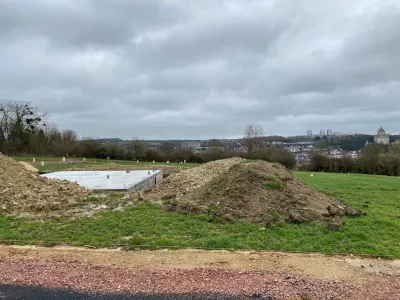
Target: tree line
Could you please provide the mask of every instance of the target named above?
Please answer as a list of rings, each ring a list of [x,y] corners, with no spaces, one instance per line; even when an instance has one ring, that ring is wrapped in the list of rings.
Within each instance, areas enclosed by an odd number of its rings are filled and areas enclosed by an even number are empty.
[[[240,157],[248,159],[258,159],[267,161],[280,163],[291,169],[295,167],[296,163],[294,156],[289,152],[280,148],[269,148],[265,147],[249,152],[240,152],[230,149],[223,149],[220,147],[210,147],[208,150],[199,152],[184,148],[176,147],[168,143],[164,143],[156,150],[149,149],[146,142],[138,140],[128,141],[123,147],[115,144],[105,145],[93,140],[87,139],[79,143],[85,157],[100,158],[107,158],[119,160],[150,161],[164,162],[168,161],[176,163],[183,162],[200,163],[204,163],[216,160],[236,157]]]
[[[346,156],[339,158],[330,158],[318,152],[314,152],[311,156],[310,164],[302,167],[304,170],[319,172],[329,172],[356,173],[380,175],[395,176],[400,176],[400,142],[396,142],[390,145],[370,144],[363,148],[359,157],[354,159]]]
[[[247,126],[244,133],[244,141],[247,151],[237,151],[228,148],[224,149],[218,140],[210,140],[210,148],[206,151],[199,152],[182,148],[168,142],[162,143],[157,150],[150,149],[145,141],[136,139],[122,143],[105,143],[88,137],[81,139],[74,130],[60,130],[54,125],[50,123],[48,114],[34,107],[30,103],[17,101],[0,101],[0,152],[9,155],[21,155],[79,157],[106,159],[142,161],[173,162],[185,162],[203,163],[215,160],[236,157],[265,160],[280,163],[289,168],[294,168],[296,164],[294,156],[289,152],[283,149],[265,147],[262,142],[263,129],[257,124]]]

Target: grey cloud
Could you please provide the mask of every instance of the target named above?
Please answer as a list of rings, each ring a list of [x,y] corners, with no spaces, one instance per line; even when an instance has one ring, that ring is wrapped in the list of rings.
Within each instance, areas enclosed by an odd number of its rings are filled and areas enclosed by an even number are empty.
[[[344,32],[340,47],[330,55],[328,55],[317,58],[313,55],[305,55],[299,65],[296,73],[289,65],[283,68],[275,67],[282,72],[282,77],[288,78],[288,74],[292,74],[292,92],[303,92],[310,91],[331,92],[340,89],[353,89],[387,82],[400,80],[398,49],[400,49],[400,34],[399,30],[400,18],[400,9],[392,11],[390,7],[378,11],[377,15],[369,16],[361,16],[357,26],[350,32]],[[295,82],[293,77],[300,79]],[[330,51],[321,49],[320,52]]]
[[[36,0],[31,1],[19,0],[5,0],[0,3],[0,33],[18,39],[31,36],[44,36],[51,42],[77,47],[88,46],[98,47],[102,46],[113,47],[129,42],[140,32],[157,28],[176,22],[183,17],[175,7],[156,0],[137,0],[133,1],[123,0],[108,1],[104,0],[92,1],[86,0],[56,1]]]
[[[280,36],[289,25],[286,18],[292,16],[283,13],[277,4],[277,12],[271,14],[272,10],[260,11],[248,11],[248,9],[230,11],[213,14],[205,18],[196,18],[178,26],[174,26],[169,30],[145,38],[140,42],[133,45],[126,53],[132,60],[135,66],[146,68],[171,68],[184,67],[189,64],[198,63],[206,63],[216,61],[228,61],[241,55],[241,59],[251,63],[251,56],[265,55],[271,46]]]
[[[82,134],[99,137],[184,138],[240,137],[246,124],[257,122],[263,125],[266,134],[302,134],[309,128],[317,129],[331,127],[336,131],[372,132],[382,124],[390,133],[400,132],[397,116],[400,110],[398,101],[400,78],[400,5],[395,0],[351,1],[326,1],[308,0],[302,1],[252,0],[189,1],[183,0],[120,0],[116,1],[96,0],[31,0],[2,0],[0,6],[0,99],[28,100],[51,114],[51,120],[62,128],[72,128]]]

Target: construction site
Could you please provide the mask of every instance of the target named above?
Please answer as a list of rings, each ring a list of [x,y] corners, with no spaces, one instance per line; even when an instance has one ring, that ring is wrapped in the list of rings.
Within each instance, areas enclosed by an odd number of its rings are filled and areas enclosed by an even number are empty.
[[[93,190],[118,191],[128,191],[148,189],[161,183],[163,176],[163,171],[152,169],[154,170],[116,171],[67,171],[50,173],[42,176],[49,179],[64,180],[75,182],[81,186]]]
[[[400,81],[400,1],[236,0],[0,0],[0,300],[250,300],[400,300]]]
[[[237,220],[268,224],[284,222],[293,223],[303,223],[317,220],[340,223],[340,218],[346,216],[362,216],[362,212],[352,208],[308,187],[282,166],[261,161],[249,161],[239,158],[228,159],[208,163],[196,168],[185,169],[170,175],[163,181],[163,170],[156,168],[149,170],[134,170],[132,166],[118,166],[125,171],[117,170],[116,165],[103,165],[101,170],[87,170],[85,165],[78,169],[55,172],[39,175],[37,170],[27,163],[16,163],[13,159],[1,155],[2,170],[1,179],[3,200],[1,204],[1,214],[8,215],[26,213],[36,216],[46,217],[46,213],[53,217],[55,212],[74,210],[78,207],[84,210],[85,198],[100,196],[107,200],[107,192],[126,192],[126,199],[133,201],[146,200],[163,206],[166,210],[184,213],[212,213],[214,217],[227,222]]]
[[[0,237],[5,245],[0,247],[1,284],[6,284],[9,295],[20,285],[49,287],[59,289],[68,288],[76,292],[106,293],[155,294],[188,293],[187,300],[197,296],[201,299],[357,299],[381,289],[380,296],[372,299],[398,299],[400,268],[399,260],[387,261],[371,257],[326,256],[319,254],[299,254],[278,252],[286,249],[283,240],[292,243],[298,249],[310,249],[297,232],[304,226],[315,232],[310,235],[339,234],[348,221],[366,218],[366,213],[344,201],[312,188],[280,164],[234,158],[216,161],[191,168],[153,164],[136,166],[112,163],[64,165],[64,171],[41,172],[29,163],[18,162],[0,153],[0,216],[11,222],[3,222],[5,235],[10,229],[10,235]],[[231,225],[233,232],[219,240],[215,230],[226,230]],[[286,237],[284,233],[288,225],[292,233]],[[20,273],[16,270],[26,269],[28,264],[31,271]],[[234,234],[237,225],[241,233]],[[220,245],[231,252],[220,250]],[[205,244],[201,241],[205,238],[210,240]],[[214,282],[211,286],[201,283]],[[91,242],[97,236],[98,243]],[[41,248],[44,244],[53,248]],[[250,238],[248,245],[242,243]]]

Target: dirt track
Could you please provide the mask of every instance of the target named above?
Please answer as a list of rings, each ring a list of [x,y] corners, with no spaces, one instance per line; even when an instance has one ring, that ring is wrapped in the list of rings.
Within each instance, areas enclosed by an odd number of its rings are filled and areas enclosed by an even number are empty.
[[[113,292],[177,293],[198,292],[209,292],[233,295],[251,295],[255,294],[274,299],[298,299],[308,295],[315,299],[400,299],[400,261],[390,261],[337,256],[332,257],[316,254],[295,254],[260,252],[199,251],[195,250],[167,251],[147,251],[127,252],[115,250],[94,250],[63,247],[49,248],[0,246],[0,283],[7,284],[40,285],[57,288],[68,287],[78,290]]]

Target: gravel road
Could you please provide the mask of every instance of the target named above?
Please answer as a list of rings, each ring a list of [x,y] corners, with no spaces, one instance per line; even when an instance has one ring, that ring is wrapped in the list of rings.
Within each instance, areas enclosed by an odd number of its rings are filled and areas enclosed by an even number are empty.
[[[347,299],[387,299],[400,300],[400,278],[398,262],[368,259],[339,257],[329,257],[321,255],[289,254],[260,252],[256,253],[193,251],[143,251],[135,252],[86,250],[76,249],[0,247],[0,284],[9,285],[28,287],[43,287],[49,289],[46,294],[58,293],[69,296],[69,290],[82,293],[96,293],[100,297],[112,297],[104,294],[127,294],[116,299],[197,299],[255,299],[327,299],[332,300]],[[23,287],[6,290],[10,293],[24,292]],[[59,298],[55,299],[81,299],[79,298]],[[95,299],[115,299],[113,298],[91,298]],[[71,295],[80,297],[81,293]]]

